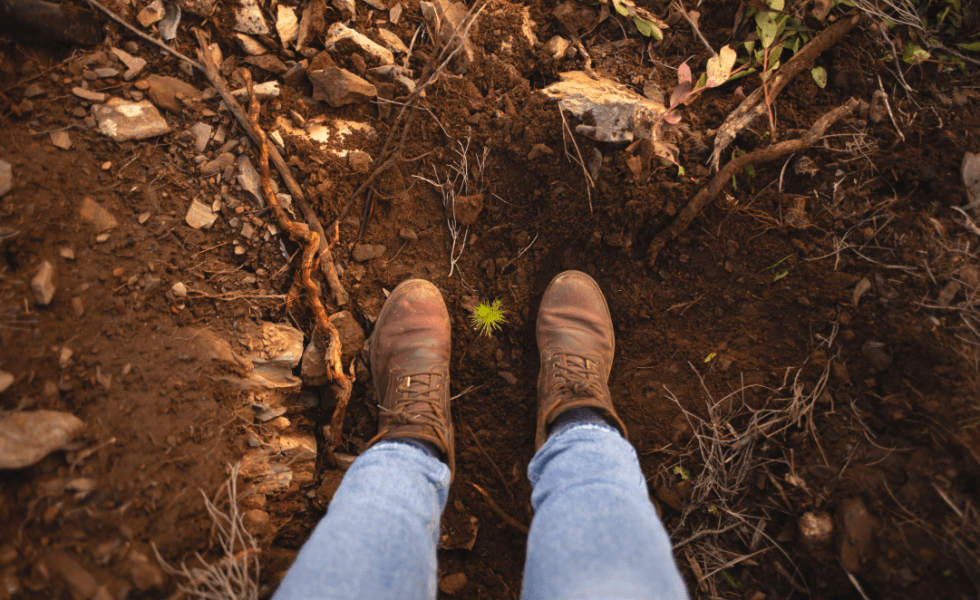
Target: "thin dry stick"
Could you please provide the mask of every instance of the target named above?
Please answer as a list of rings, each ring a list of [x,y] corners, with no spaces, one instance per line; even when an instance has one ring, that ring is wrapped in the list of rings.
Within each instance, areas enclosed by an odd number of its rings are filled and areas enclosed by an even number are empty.
[[[679,0],[676,5],[681,15],[689,24],[699,39],[713,56],[717,56],[717,54],[700,31],[697,25],[690,16],[681,1]]]
[[[818,56],[842,38],[862,20],[862,14],[846,16],[823,31],[807,44],[776,72],[775,76],[770,78],[771,85],[761,87],[752,92],[726,119],[716,134],[713,153],[710,161],[712,170],[719,170],[721,154],[736,137],[737,133],[768,110],[766,102],[771,103],[792,78],[804,70],[810,68]]]
[[[529,533],[529,528],[510,516],[499,507],[492,499],[486,491],[476,484],[470,483],[483,497],[491,509],[507,523],[525,534],[525,535]]]
[[[258,122],[260,105],[255,96],[250,72],[244,68],[240,72],[244,78],[250,99],[249,112],[246,116],[251,129],[257,134],[260,153],[259,165],[263,194],[280,228],[288,233],[296,243],[305,246],[301,265],[297,272],[297,280],[307,292],[308,301],[314,314],[316,330],[329,342],[324,356],[330,378],[342,388],[331,421],[331,438],[327,444],[328,456],[332,456],[333,452],[341,443],[343,421],[351,394],[354,376],[352,363],[349,377],[344,373],[341,357],[341,344],[338,331],[331,322],[321,301],[319,286],[311,279],[311,271],[316,260],[320,242],[318,233],[301,227],[289,219],[272,190],[270,178],[268,141]],[[340,232],[334,227],[334,237],[330,245],[336,244]]]
[[[593,212],[593,206],[591,200],[591,189],[595,187],[592,177],[589,173],[573,134],[568,125],[560,106],[558,110],[562,119],[563,129],[563,142],[565,139],[565,132],[567,131],[578,156],[578,164],[582,167],[586,182],[586,188],[590,213]],[[567,150],[567,143],[565,149],[566,158],[570,156]]]
[[[905,142],[905,137],[899,127],[892,110],[888,98],[888,94],[885,90],[880,76],[877,77],[879,87],[883,95],[883,100],[885,104],[886,108],[894,127],[895,127],[896,132],[903,142]]]
[[[163,42],[143,33],[128,23],[116,14],[101,4],[96,0],[86,0],[90,5],[103,12],[113,20],[117,22],[134,34],[143,39],[159,47],[178,58],[185,61],[200,70],[204,71],[202,65],[175,50]]]
[[[830,111],[818,119],[807,133],[799,139],[782,142],[738,157],[729,162],[688,204],[668,227],[657,235],[651,243],[648,252],[648,263],[653,267],[661,250],[687,228],[690,224],[730,181],[731,177],[748,165],[758,165],[772,161],[792,153],[798,153],[810,147],[823,136],[827,128],[846,115],[851,114],[860,102],[852,97],[846,104]]]
[[[501,471],[482,445],[479,439],[468,425],[464,424],[466,430],[476,443],[477,447],[490,463],[496,473],[510,496],[513,500],[514,495],[507,481]]]

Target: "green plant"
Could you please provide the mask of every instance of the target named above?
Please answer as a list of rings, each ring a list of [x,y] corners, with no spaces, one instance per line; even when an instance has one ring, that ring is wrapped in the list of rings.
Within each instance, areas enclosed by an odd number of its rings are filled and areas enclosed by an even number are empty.
[[[736,590],[741,587],[741,583],[735,580],[733,576],[728,573],[725,569],[722,569],[721,572],[726,581],[732,588]]]
[[[486,301],[482,302],[472,309],[470,316],[470,321],[475,330],[484,335],[491,336],[494,331],[500,330],[501,324],[506,322],[505,316],[506,312],[502,307],[502,303],[498,298],[492,302]]]
[[[679,475],[684,480],[690,480],[691,475],[689,470],[681,466],[675,466],[673,469],[673,473]]]

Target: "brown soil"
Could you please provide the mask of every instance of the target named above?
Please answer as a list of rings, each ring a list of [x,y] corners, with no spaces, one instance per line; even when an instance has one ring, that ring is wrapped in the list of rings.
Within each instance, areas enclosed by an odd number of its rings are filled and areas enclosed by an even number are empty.
[[[454,323],[453,385],[458,471],[443,522],[440,575],[464,573],[468,582],[453,598],[518,598],[526,537],[497,516],[471,484],[482,487],[507,514],[528,525],[532,517],[525,468],[532,455],[537,369],[533,322],[547,281],[565,268],[594,275],[607,295],[618,338],[611,390],[675,544],[700,531],[735,526],[685,545],[676,555],[693,596],[755,599],[810,595],[819,598],[872,598],[976,597],[980,458],[976,316],[972,303],[979,279],[974,235],[950,206],[968,203],[958,172],[963,153],[980,148],[977,100],[959,93],[978,85],[975,77],[927,63],[905,73],[916,93],[890,95],[904,143],[888,118],[876,124],[859,114],[836,125],[828,138],[806,153],[818,170],[803,174],[779,161],[742,174],[650,268],[645,255],[651,240],[708,180],[705,163],[714,131],[738,102],[731,84],[701,95],[669,133],[687,173],[654,162],[637,177],[627,168],[625,146],[575,137],[582,156],[603,155],[590,207],[580,166],[566,157],[559,110],[534,92],[581,65],[580,59],[555,60],[520,36],[522,6],[501,1],[490,4],[473,39],[477,57],[464,76],[447,75],[428,90],[403,152],[406,159],[379,180],[373,211],[359,201],[342,224],[337,260],[356,320],[368,331],[389,290],[409,276],[429,279],[442,289]],[[0,199],[0,367],[17,379],[0,397],[1,410],[55,409],[71,412],[87,423],[81,438],[33,466],[0,474],[0,598],[82,598],[77,569],[89,574],[114,598],[170,598],[179,581],[154,570],[153,544],[174,565],[200,552],[211,562],[221,557],[200,492],[213,496],[255,436],[274,436],[220,377],[226,369],[188,351],[187,328],[205,328],[237,341],[259,320],[313,329],[306,305],[287,304],[296,245],[263,231],[244,241],[228,223],[234,217],[272,223],[235,184],[199,178],[186,129],[198,121],[227,127],[230,140],[245,135],[216,99],[189,103],[180,115],[166,114],[172,134],[118,145],[83,123],[87,112],[72,92],[88,70],[111,63],[107,48],[136,40],[149,73],[179,77],[206,90],[202,75],[184,76],[177,60],[107,23],[108,44],[100,49],[38,46],[10,38],[0,40],[0,157],[13,165],[14,190]],[[377,157],[397,108],[365,102],[334,110],[310,99],[311,87],[303,82],[262,105],[262,124],[271,131],[289,112],[369,123],[378,135],[353,134],[329,149],[287,141],[284,154],[328,225],[368,174],[355,172],[333,149],[361,150]],[[825,90],[803,75],[775,101],[778,139],[790,139],[851,96],[870,101],[880,78],[890,93],[896,80],[873,33],[861,26],[817,61],[831,74]],[[342,476],[321,453],[313,476],[245,506],[269,514],[268,528],[258,529],[263,598],[269,595],[324,512]],[[699,498],[696,486],[709,477],[690,424],[712,416],[720,439],[747,433],[749,410],[786,408],[798,394],[815,396],[811,409],[790,427],[756,445],[751,469],[729,494]],[[593,55],[595,71],[638,89],[650,78],[670,95],[676,66],[694,54],[692,70],[703,72],[708,53],[680,20],[650,57],[642,43]],[[485,151],[484,205],[450,277],[450,234],[439,192],[416,176],[444,178],[467,145],[470,163]],[[343,452],[358,454],[376,431],[376,399],[362,363],[345,426]],[[322,436],[333,406],[330,386],[307,387],[321,402],[290,405],[288,430]],[[498,298],[509,312],[506,327],[492,338],[478,337],[466,320],[473,301]],[[737,3],[710,0],[701,8],[703,33],[716,48],[728,41]],[[210,202],[238,198],[246,213],[223,210],[210,231],[188,228],[183,216],[194,197]],[[44,259],[57,267],[57,292],[50,306],[34,306],[29,282]],[[104,242],[78,214],[86,196],[111,211],[119,223]],[[810,512],[826,512],[835,524],[832,540],[814,547],[800,533],[800,518]],[[231,8],[223,6],[204,24],[228,56],[240,52],[230,30]],[[540,42],[565,33],[546,2],[526,4]],[[415,0],[389,29],[408,42],[423,19]],[[746,152],[767,145],[769,124],[760,119],[733,144]],[[609,20],[585,38],[588,48],[624,39],[623,29]],[[355,243],[385,244],[382,258],[358,264],[349,254]],[[186,15],[175,45],[191,56],[197,18]],[[117,95],[134,90],[133,83],[110,77],[89,86]],[[48,131],[67,128],[74,146],[66,152],[50,145]],[[359,3],[357,29],[369,31],[380,14]],[[423,38],[409,63],[417,76],[432,42]],[[962,286],[945,308],[936,306],[939,293],[954,279]],[[176,281],[191,290],[185,303],[164,296]],[[71,492],[76,478],[95,479],[94,492]],[[535,144],[546,144],[554,154],[527,159]],[[46,93],[25,102],[24,90],[39,83]],[[854,290],[864,278],[872,285],[855,306]],[[110,3],[133,22],[133,7]],[[58,357],[66,346],[74,353],[63,368]],[[418,242],[400,238],[403,228],[415,230]],[[273,76],[252,68],[259,83]],[[749,93],[759,78],[741,81]]]

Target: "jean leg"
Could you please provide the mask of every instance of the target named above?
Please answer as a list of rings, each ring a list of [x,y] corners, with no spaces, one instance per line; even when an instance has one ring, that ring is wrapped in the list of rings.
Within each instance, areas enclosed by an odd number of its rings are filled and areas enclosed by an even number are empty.
[[[399,442],[380,442],[358,457],[345,475],[325,515],[301,550],[274,596],[274,600],[434,600],[437,594],[436,555],[441,515],[447,501],[450,479],[449,467],[417,447]]]
[[[652,505],[635,450],[615,429],[606,425],[585,424],[569,427],[551,435],[529,464],[529,478],[533,487],[532,502],[535,514],[529,534],[522,597],[526,600],[628,600],[686,600],[688,596],[684,582],[674,561],[669,538]]]

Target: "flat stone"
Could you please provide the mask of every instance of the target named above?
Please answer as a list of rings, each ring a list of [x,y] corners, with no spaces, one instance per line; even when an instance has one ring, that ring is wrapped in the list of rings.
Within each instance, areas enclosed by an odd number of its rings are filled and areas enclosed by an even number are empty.
[[[38,271],[31,281],[31,290],[36,304],[44,306],[50,304],[56,290],[54,279],[55,277],[55,271],[53,265],[48,261],[43,261]]]
[[[371,165],[373,161],[369,154],[361,151],[353,151],[348,154],[348,160],[350,168],[357,173],[367,173],[370,169]]]
[[[646,98],[628,88],[609,79],[592,80],[583,70],[560,73],[560,81],[541,90],[547,97],[558,100],[560,109],[569,111],[581,120],[589,119],[593,125],[580,124],[576,126],[576,131],[597,141],[608,142],[627,142],[639,138],[657,139],[657,132],[653,131],[653,126],[666,109],[660,104]]]
[[[118,224],[116,218],[107,210],[90,198],[85,197],[82,202],[80,209],[80,217],[82,221],[92,225],[97,232],[102,232],[115,228]]]
[[[211,126],[202,122],[198,122],[189,129],[190,132],[194,140],[194,149],[196,154],[201,154],[205,151],[213,129]]]
[[[107,97],[106,94],[98,92],[91,91],[81,87],[74,87],[72,91],[74,95],[85,100],[96,103],[104,103]]]
[[[245,59],[245,62],[252,65],[275,74],[283,74],[287,72],[288,68],[280,59],[273,55],[269,54],[258,56],[250,56]]]
[[[119,76],[119,70],[112,68],[98,68],[94,70],[96,74],[99,78],[111,78]]]
[[[236,22],[233,28],[236,31],[249,34],[264,35],[268,35],[269,31],[268,26],[262,13],[260,6],[256,0],[240,0],[239,4],[235,11]]]
[[[276,28],[284,48],[287,48],[296,42],[298,31],[298,21],[295,8],[280,3],[277,8],[277,15]]]
[[[111,48],[112,53],[127,67],[127,71],[123,75],[123,80],[130,81],[136,77],[145,67],[147,63],[144,59],[134,56],[123,50],[118,48]]]
[[[456,196],[454,203],[449,204],[446,208],[446,216],[451,219],[455,219],[458,224],[464,226],[474,225],[484,205],[484,199],[482,194],[467,196]]]
[[[301,50],[307,46],[310,42],[316,40],[323,34],[326,24],[325,20],[326,6],[324,0],[313,0],[307,4],[303,11],[298,28],[297,37],[295,46],[297,50]]]
[[[357,261],[362,262],[379,258],[386,252],[386,246],[382,245],[360,244],[354,247],[352,254],[352,258]]]
[[[528,160],[534,160],[543,156],[550,156],[555,153],[547,146],[543,144],[534,144],[532,148],[528,155]]]
[[[235,163],[235,155],[230,153],[222,153],[213,160],[206,163],[200,168],[201,175],[208,177],[216,175],[222,172],[227,168],[233,166]]]
[[[280,94],[280,86],[278,81],[270,81],[259,84],[253,86],[253,91],[257,99],[261,101],[278,97]],[[247,88],[241,88],[236,90],[232,91],[232,95],[236,97],[239,101],[248,100],[248,92]]]
[[[151,102],[160,108],[175,114],[180,114],[184,100],[195,100],[201,98],[203,93],[192,85],[174,77],[153,75],[146,78],[148,86],[147,92]]]
[[[2,197],[11,191],[13,184],[13,177],[11,164],[4,160],[0,159],[0,197]]]
[[[324,42],[324,46],[328,52],[336,56],[354,54],[361,56],[370,67],[394,64],[394,56],[388,49],[376,43],[366,36],[346,26],[340,22],[336,22],[327,30],[327,38]]]
[[[237,159],[238,173],[237,180],[244,190],[250,194],[259,206],[264,208],[265,203],[261,187],[261,178],[252,165],[248,156],[243,154]]]
[[[399,232],[399,236],[404,240],[414,242],[419,240],[418,235],[413,228],[402,228]]]
[[[379,28],[377,31],[378,36],[385,47],[393,53],[408,53],[408,48],[397,34],[387,30]]]
[[[157,109],[150,101],[130,102],[117,98],[112,98],[106,103],[93,108],[93,113],[98,125],[100,132],[118,142],[141,140],[165,134],[170,131],[169,126]]]
[[[0,416],[0,469],[16,469],[34,464],[52,452],[62,448],[84,427],[83,422],[71,414],[64,412],[44,410],[10,412]]]
[[[44,89],[40,85],[35,83],[36,84],[32,84],[26,88],[23,94],[25,98],[33,98],[44,94]]]
[[[161,0],[155,0],[138,13],[137,19],[145,29],[146,28],[155,23],[163,19],[166,13],[166,10]]]
[[[313,98],[327,102],[331,107],[338,107],[350,104],[368,102],[377,96],[377,88],[365,80],[343,69],[336,67],[329,67],[323,70],[307,72],[309,77],[313,84]]]
[[[211,227],[218,216],[212,210],[210,206],[195,199],[192,202],[185,216],[185,222],[194,229],[207,229]]]
[[[241,33],[236,33],[235,38],[242,50],[247,54],[251,56],[259,56],[267,53],[268,49],[258,41],[249,35]]]

